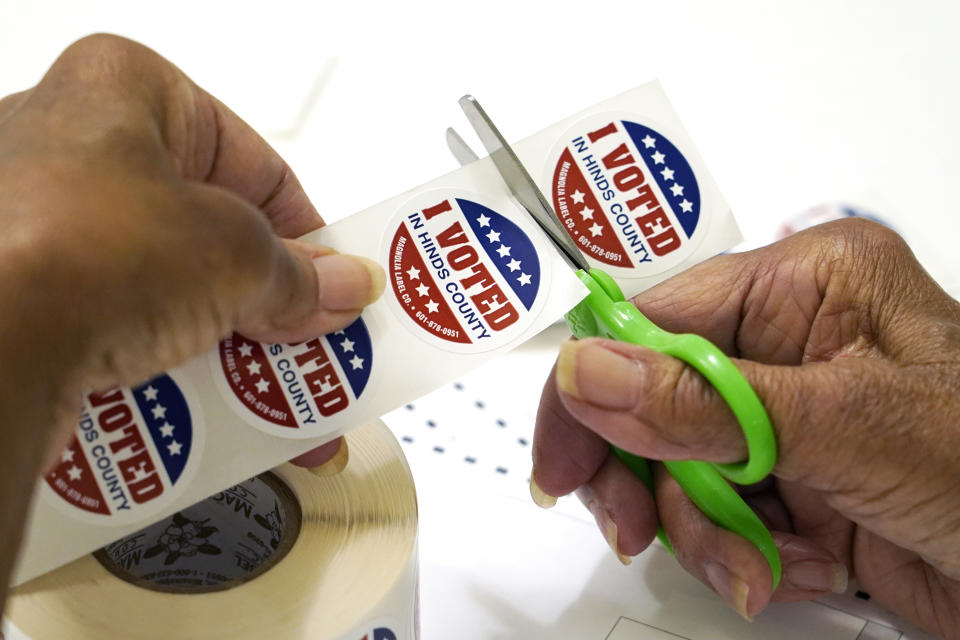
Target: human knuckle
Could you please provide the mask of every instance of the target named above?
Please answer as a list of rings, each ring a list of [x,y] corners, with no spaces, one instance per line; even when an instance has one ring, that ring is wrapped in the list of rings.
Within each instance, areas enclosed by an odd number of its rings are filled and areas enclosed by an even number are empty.
[[[646,408],[640,415],[648,419],[656,420],[659,431],[670,439],[679,443],[703,437],[703,426],[698,418],[704,411],[704,407],[710,407],[714,402],[710,389],[700,374],[694,369],[675,360],[659,377],[656,386],[651,396],[658,405],[658,410],[651,412]]]
[[[100,68],[104,67],[115,68],[129,64],[134,60],[143,56],[149,50],[132,40],[111,34],[103,33],[98,33],[81,38],[69,46],[61,56],[61,61],[82,65],[88,68],[92,66]]]
[[[885,254],[900,254],[909,252],[906,242],[897,232],[888,227],[873,221],[862,218],[849,218],[834,223],[838,232],[845,245],[851,247],[857,251],[866,251],[879,252]]]

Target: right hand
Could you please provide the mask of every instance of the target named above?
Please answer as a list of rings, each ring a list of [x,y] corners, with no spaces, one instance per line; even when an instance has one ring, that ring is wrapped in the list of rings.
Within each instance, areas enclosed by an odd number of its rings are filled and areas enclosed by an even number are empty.
[[[876,601],[932,632],[960,639],[960,306],[932,281],[897,234],[870,222],[849,220],[814,228],[753,252],[715,257],[641,294],[633,301],[653,322],[671,331],[701,334],[730,355],[764,402],[778,435],[779,460],[769,481],[745,491],[745,498],[773,531],[784,563],[783,581],[775,593],[766,560],[748,541],[707,521],[659,464],[655,497],[610,453],[608,443],[648,458],[735,462],[747,457],[741,429],[724,402],[700,375],[680,361],[632,344],[596,339],[566,342],[544,392],[537,421],[531,491],[542,506],[576,489],[620,556],[636,555],[652,541],[659,516],[683,566],[714,589],[740,614],[753,617],[771,600],[808,600],[845,587],[849,570]]]

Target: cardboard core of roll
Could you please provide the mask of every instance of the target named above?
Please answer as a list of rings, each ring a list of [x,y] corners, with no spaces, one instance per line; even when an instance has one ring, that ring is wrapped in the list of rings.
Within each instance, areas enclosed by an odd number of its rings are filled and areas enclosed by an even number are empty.
[[[417,605],[417,503],[412,477],[399,444],[382,422],[360,427],[347,434],[351,453],[347,466],[335,476],[323,477],[286,463],[270,472],[280,481],[270,488],[281,501],[284,487],[289,489],[301,511],[301,523],[286,555],[281,555],[282,534],[276,550],[245,575],[223,571],[191,585],[203,591],[186,594],[184,582],[175,575],[157,573],[171,554],[186,543],[193,563],[199,555],[222,558],[230,547],[221,545],[219,554],[201,552],[198,546],[215,541],[219,532],[200,531],[213,524],[189,509],[180,511],[185,519],[196,523],[185,540],[186,523],[167,518],[147,530],[155,537],[143,539],[141,563],[148,548],[163,547],[145,559],[154,562],[149,570],[125,565],[123,540],[102,550],[108,557],[106,563],[90,555],[17,587],[9,598],[7,617],[28,640],[123,638],[127,640],[167,640],[173,637],[212,640],[302,640],[318,638],[357,640],[381,627],[414,628]],[[255,521],[245,533],[269,533]],[[288,513],[283,524],[285,535],[293,521]],[[248,488],[258,489],[262,476],[256,476]],[[183,559],[177,556],[167,568],[180,565]],[[415,637],[402,632],[397,638]],[[128,575],[117,574],[117,565]]]
[[[292,490],[272,472],[266,472],[218,493],[105,547],[92,554],[103,567],[122,580],[146,589],[179,594],[196,594],[229,589],[259,576],[277,564],[288,554],[299,534],[302,520],[302,511]]]

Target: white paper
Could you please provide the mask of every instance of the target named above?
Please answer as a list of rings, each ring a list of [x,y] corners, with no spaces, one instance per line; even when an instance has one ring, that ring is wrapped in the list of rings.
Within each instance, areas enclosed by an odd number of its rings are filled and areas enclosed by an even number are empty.
[[[930,636],[872,602],[855,597],[855,585],[847,593],[813,602],[772,604],[750,624],[726,607],[719,597],[682,568],[657,542],[625,568],[609,549],[592,516],[574,496],[564,497],[550,511],[534,506],[528,490],[534,420],[542,386],[556,357],[556,345],[570,334],[566,327],[555,326],[497,361],[485,365],[383,417],[403,446],[418,485],[424,638],[486,639],[519,638],[562,640],[810,640],[932,640]]]

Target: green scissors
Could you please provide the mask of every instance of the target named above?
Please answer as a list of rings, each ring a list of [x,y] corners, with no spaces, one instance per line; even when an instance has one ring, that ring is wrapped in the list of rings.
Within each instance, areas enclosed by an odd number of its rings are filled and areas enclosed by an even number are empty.
[[[774,589],[780,583],[782,570],[780,556],[769,530],[726,480],[739,484],[756,484],[771,472],[777,457],[776,441],[770,421],[760,400],[742,374],[716,346],[700,336],[689,334],[672,334],[657,327],[626,299],[620,288],[605,271],[591,268],[514,152],[476,100],[470,95],[460,98],[460,104],[510,191],[554,243],[589,291],[588,296],[564,316],[575,337],[599,336],[640,345],[679,359],[693,367],[709,381],[726,402],[740,423],[749,450],[746,462],[724,464],[699,461],[663,461],[665,467],[699,509],[718,525],[747,539],[763,554],[771,569]],[[613,447],[615,453],[653,492],[653,479],[646,459]],[[461,163],[477,158],[453,130],[448,130],[448,141]],[[672,552],[672,547],[661,525],[658,531],[659,540]]]

